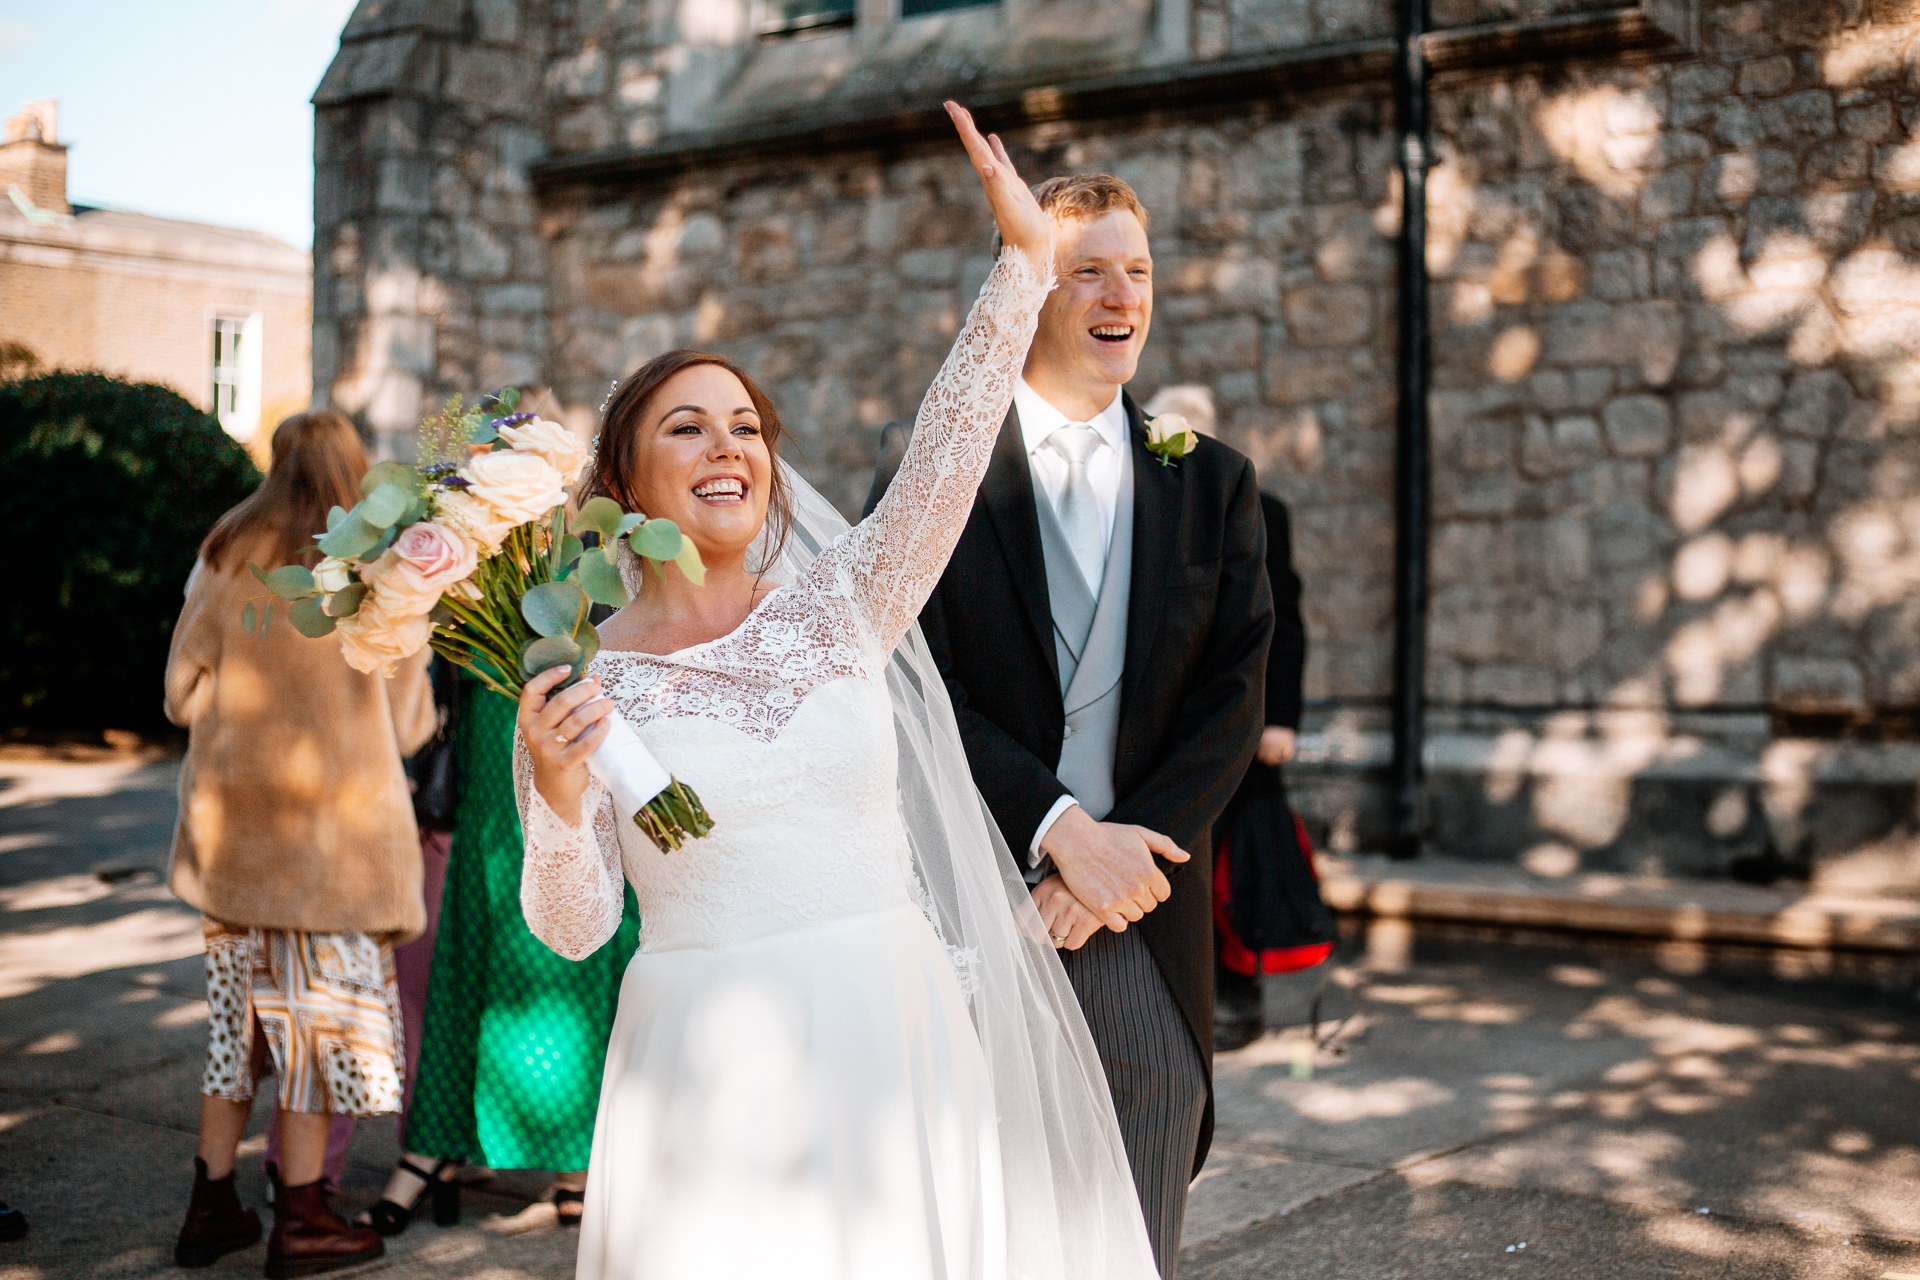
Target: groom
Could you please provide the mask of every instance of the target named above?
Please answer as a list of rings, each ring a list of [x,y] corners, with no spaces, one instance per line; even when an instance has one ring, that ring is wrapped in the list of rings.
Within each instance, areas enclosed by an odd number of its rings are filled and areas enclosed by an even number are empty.
[[[1254,472],[1246,458],[1209,438],[1170,464],[1149,450],[1145,419],[1122,387],[1133,377],[1151,319],[1152,275],[1145,210],[1124,181],[1101,174],[1049,179],[1034,190],[1054,224],[1057,287],[1042,309],[1035,338],[967,527],[920,621],[951,695],[974,778],[1027,876],[1087,1018],[1106,1073],[1161,1274],[1173,1277],[1188,1184],[1203,1162],[1212,1129],[1210,1074],[1213,991],[1210,831],[1251,759],[1262,728],[1263,678],[1274,613],[1264,566],[1264,530]],[[897,469],[911,424],[888,428],[869,512]]]

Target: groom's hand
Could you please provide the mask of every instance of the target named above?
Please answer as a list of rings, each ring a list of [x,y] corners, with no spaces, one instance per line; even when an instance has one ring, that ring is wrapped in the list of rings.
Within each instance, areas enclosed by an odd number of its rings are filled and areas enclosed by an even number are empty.
[[[1170,896],[1171,886],[1154,861],[1155,853],[1174,862],[1184,862],[1191,856],[1165,835],[1140,826],[1097,822],[1076,804],[1059,815],[1041,842],[1041,848],[1051,857],[1072,894],[1105,927],[1120,933]]]

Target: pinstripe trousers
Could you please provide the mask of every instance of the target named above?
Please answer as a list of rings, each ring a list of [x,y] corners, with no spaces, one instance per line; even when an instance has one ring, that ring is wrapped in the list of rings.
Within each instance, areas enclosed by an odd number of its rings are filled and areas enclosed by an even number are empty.
[[[1184,1019],[1148,947],[1136,928],[1117,934],[1101,929],[1079,950],[1058,953],[1087,1019],[1112,1095],[1155,1256],[1163,1280],[1174,1280],[1184,1211],[1207,1095],[1207,1073]]]

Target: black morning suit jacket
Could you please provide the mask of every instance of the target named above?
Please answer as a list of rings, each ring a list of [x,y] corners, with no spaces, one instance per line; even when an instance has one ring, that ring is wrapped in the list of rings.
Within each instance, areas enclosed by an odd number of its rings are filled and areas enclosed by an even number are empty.
[[[1211,832],[1252,758],[1263,725],[1264,681],[1274,611],[1265,563],[1265,531],[1254,470],[1244,455],[1205,437],[1195,451],[1167,466],[1147,450],[1144,419],[1130,395],[1123,400],[1133,445],[1134,511],[1131,592],[1114,774],[1116,805],[1105,821],[1141,825],[1166,834],[1193,856],[1186,864],[1162,863],[1174,891],[1136,925],[1150,948],[1210,1069],[1214,987]],[[964,533],[919,620],[951,696],[974,779],[1017,859],[1023,861],[1038,825],[1066,789],[1054,775],[1063,739],[1064,717],[1035,492],[1016,411],[1009,411]],[[878,502],[904,451],[906,433],[890,427],[867,510]],[[1210,1104],[1194,1171],[1206,1156],[1213,1121]]]

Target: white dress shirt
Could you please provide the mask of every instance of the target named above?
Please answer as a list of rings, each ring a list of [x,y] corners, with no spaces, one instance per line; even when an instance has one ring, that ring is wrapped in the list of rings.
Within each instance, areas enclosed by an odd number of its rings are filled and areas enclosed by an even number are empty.
[[[1059,427],[1080,421],[1067,416],[1033,390],[1022,377],[1015,382],[1014,401],[1033,479],[1037,489],[1058,515],[1061,495],[1068,479],[1068,461],[1045,442]],[[1121,472],[1121,450],[1128,448],[1128,424],[1121,392],[1117,389],[1111,402],[1093,418],[1084,421],[1098,433],[1101,442],[1086,459],[1087,475],[1101,519],[1103,554],[1110,547]],[[1072,795],[1061,796],[1038,825],[1029,849],[1029,867],[1038,868],[1045,857],[1040,843],[1060,815],[1078,803]]]
[[[1068,476],[1068,462],[1045,442],[1059,427],[1081,421],[1068,417],[1043,398],[1021,378],[1016,381],[1014,400],[1034,482],[1059,515],[1059,504]],[[1113,400],[1085,424],[1094,428],[1101,441],[1087,458],[1087,475],[1101,518],[1103,552],[1110,545],[1119,483],[1121,451],[1127,447],[1128,424],[1120,392],[1117,388]]]

